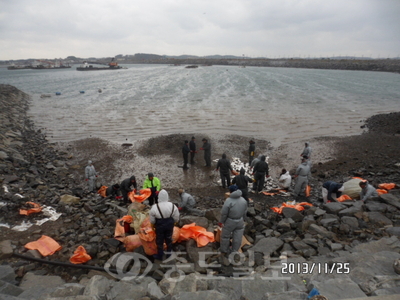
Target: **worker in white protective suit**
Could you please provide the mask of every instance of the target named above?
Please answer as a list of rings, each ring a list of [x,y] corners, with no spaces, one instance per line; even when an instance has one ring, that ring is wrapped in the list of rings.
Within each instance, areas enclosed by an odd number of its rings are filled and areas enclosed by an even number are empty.
[[[292,180],[290,173],[286,169],[282,169],[282,171],[278,181],[279,181],[278,186],[279,184],[279,188],[284,190],[288,190],[291,184],[291,180]]]
[[[97,173],[93,164],[91,160],[90,161],[89,159],[88,164],[85,169],[85,179],[88,183],[88,190],[90,193],[94,193],[96,188],[96,183]]]
[[[296,181],[293,193],[293,196],[298,197],[304,192],[308,184],[308,181],[311,173],[310,172],[310,166],[308,162],[308,158],[304,155],[301,160],[301,163],[296,170],[295,175]]]
[[[245,224],[244,223],[244,219],[247,213],[247,201],[242,197],[242,193],[235,184],[229,187],[230,192],[230,196],[225,201],[221,211],[221,217],[219,225],[222,226],[221,238],[220,243],[220,250],[223,255],[228,255],[232,252],[237,252],[240,248],[244,231]],[[230,240],[232,237],[232,245],[230,249]]]

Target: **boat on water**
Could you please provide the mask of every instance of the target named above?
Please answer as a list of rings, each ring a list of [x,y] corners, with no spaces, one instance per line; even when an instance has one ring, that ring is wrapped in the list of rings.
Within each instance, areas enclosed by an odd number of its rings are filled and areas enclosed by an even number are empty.
[[[101,67],[93,66],[93,65],[86,62],[82,62],[84,63],[79,67],[77,67],[76,71],[88,71],[107,70],[113,70],[124,69],[128,69],[125,67],[119,66],[117,62],[113,58],[111,62],[107,64],[109,65],[107,66]]]
[[[198,65],[189,65],[184,68],[198,68]]]

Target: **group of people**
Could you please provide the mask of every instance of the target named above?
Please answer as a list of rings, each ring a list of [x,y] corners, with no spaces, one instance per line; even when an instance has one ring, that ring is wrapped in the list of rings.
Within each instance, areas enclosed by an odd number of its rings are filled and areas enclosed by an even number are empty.
[[[123,202],[127,204],[131,203],[129,196],[130,193],[138,194],[136,178],[135,176],[130,176],[132,177],[127,178],[122,181],[120,185],[118,184],[113,185],[107,188],[106,192],[106,196],[109,197],[109,196],[114,197],[117,199],[123,199]],[[153,173],[149,172],[146,177],[143,184],[143,190],[148,188],[151,190],[151,194],[149,198],[148,197],[150,206],[158,202],[158,195],[161,190],[161,182],[159,178],[155,177]],[[119,195],[122,194],[122,196]]]
[[[339,183],[332,181],[328,181],[323,184],[322,191],[323,201],[324,203],[337,201],[337,198],[341,197],[344,190],[344,183]],[[364,202],[374,197],[378,197],[379,195],[376,189],[365,180],[358,182],[361,189],[359,196],[360,200]]]
[[[187,140],[184,141],[184,145],[182,147],[183,161],[184,161],[183,165],[183,169],[185,170],[189,169],[188,165],[189,161],[189,153],[190,155],[190,164],[195,164],[194,158],[197,151],[196,143],[196,139],[193,135],[190,142]],[[211,165],[211,144],[209,143],[207,138],[203,138],[202,140],[203,144],[201,148],[199,149],[204,151],[204,159],[206,164],[205,167],[210,167]]]
[[[240,249],[249,201],[248,192],[248,185],[253,182],[252,190],[259,192],[264,188],[265,178],[269,178],[269,167],[263,154],[254,159],[255,149],[255,141],[249,140],[249,163],[254,180],[245,174],[245,169],[241,168],[239,174],[235,173],[225,153],[217,162],[216,171],[219,171],[223,188],[229,188],[230,193],[223,205],[219,224],[222,228],[220,244],[220,253],[227,255]],[[158,251],[154,258],[162,259],[164,254],[163,247],[165,241],[167,248],[167,257],[172,253],[172,236],[174,224],[179,221],[181,212],[197,216],[205,216],[205,211],[196,208],[196,202],[193,196],[181,189],[177,190],[181,201],[178,206],[170,202],[168,192],[161,188],[161,181],[152,173],[148,173],[143,184],[143,189],[150,188],[152,193],[148,200],[151,208],[149,213],[150,219],[156,230],[156,242]],[[301,163],[296,170],[294,176],[296,180],[293,195],[297,197],[303,192],[308,184],[312,164],[310,159],[312,151],[309,143],[305,143],[305,147],[301,155]],[[118,184],[113,185],[107,188],[105,195],[122,199],[126,203],[130,203],[128,194],[132,192],[137,193],[137,183],[134,175]],[[190,156],[190,163],[194,164],[194,157],[197,152],[196,148],[195,137],[192,137],[190,143],[186,140],[182,150],[184,161],[183,168],[187,170]],[[329,181],[323,184],[324,201],[334,201],[333,193],[340,197],[344,185]],[[94,191],[95,185],[96,172],[90,160],[85,170],[85,176],[90,189]],[[291,185],[292,177],[286,169],[282,169],[278,182],[281,189],[289,190]],[[366,182],[360,182],[362,190],[360,196],[363,201],[372,196],[377,196],[376,190]],[[211,166],[211,145],[204,137],[203,145],[200,149],[205,151],[204,156],[207,167]],[[235,175],[231,183],[231,173]]]

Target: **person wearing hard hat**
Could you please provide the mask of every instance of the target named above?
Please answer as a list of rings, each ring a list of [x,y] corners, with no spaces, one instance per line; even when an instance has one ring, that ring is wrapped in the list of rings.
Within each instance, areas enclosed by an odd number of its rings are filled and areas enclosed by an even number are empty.
[[[96,188],[96,183],[97,173],[93,164],[91,160],[90,161],[89,159],[88,164],[85,169],[85,179],[88,183],[88,189],[89,193],[94,193]]]

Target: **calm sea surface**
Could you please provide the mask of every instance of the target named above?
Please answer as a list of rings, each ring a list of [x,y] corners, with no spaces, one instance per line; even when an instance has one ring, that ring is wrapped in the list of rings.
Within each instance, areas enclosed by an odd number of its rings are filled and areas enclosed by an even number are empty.
[[[320,136],[339,136],[356,134],[362,132],[360,121],[375,114],[400,111],[400,74],[373,72],[253,67],[240,68],[236,66],[201,66],[197,69],[186,69],[182,66],[152,65],[127,65],[128,70],[80,72],[75,68],[55,70],[9,70],[0,67],[0,83],[12,85],[33,96],[29,112],[38,128],[44,128],[50,141],[69,141],[94,136],[117,142],[130,142],[163,134],[179,133],[236,134],[271,140],[273,145]],[[41,94],[51,94],[50,98],[41,98]],[[57,91],[62,95],[56,96]]]

